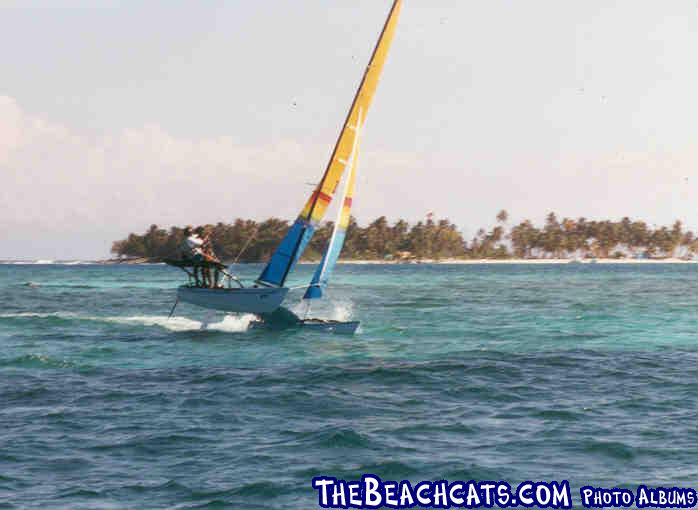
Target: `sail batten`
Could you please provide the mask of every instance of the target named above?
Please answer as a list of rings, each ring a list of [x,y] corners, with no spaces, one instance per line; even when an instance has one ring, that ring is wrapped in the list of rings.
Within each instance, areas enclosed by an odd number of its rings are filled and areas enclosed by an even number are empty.
[[[393,4],[347,115],[322,178],[309,197],[295,222],[257,280],[261,283],[274,286],[283,286],[288,275],[302,255],[317,227],[324,217],[351,156],[357,133],[362,127],[369,109],[393,39],[398,18],[403,0],[394,0]]]

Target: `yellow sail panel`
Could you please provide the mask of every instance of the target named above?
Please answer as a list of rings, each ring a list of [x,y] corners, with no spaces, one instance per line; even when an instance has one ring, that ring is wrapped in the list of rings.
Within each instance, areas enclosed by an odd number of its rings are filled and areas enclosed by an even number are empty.
[[[358,158],[360,142],[357,140],[351,164],[350,172],[348,177],[347,190],[344,202],[341,206],[342,207],[341,214],[339,218],[338,227],[343,230],[347,229],[349,223],[354,193],[355,185],[357,162]]]
[[[283,286],[289,273],[306,249],[318,224],[324,216],[350,158],[357,131],[361,129],[367,111],[372,101],[395,31],[398,18],[403,0],[395,0],[389,14],[346,119],[343,126],[329,162],[321,180],[298,217],[264,269],[257,281],[262,284],[279,287]]]
[[[299,217],[314,224],[320,222],[324,216],[349,160],[357,130],[362,127],[371,103],[393,39],[403,0],[395,0],[353,102],[341,131],[333,152],[322,179],[306,203]],[[354,127],[359,119],[358,113],[360,109],[363,113],[361,120],[361,126]]]

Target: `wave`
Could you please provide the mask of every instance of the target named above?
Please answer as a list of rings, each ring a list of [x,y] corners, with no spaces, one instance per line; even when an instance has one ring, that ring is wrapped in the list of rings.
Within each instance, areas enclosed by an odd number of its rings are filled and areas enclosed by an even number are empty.
[[[52,312],[48,313],[34,312],[19,312],[15,313],[0,313],[0,319],[7,318],[5,319],[22,318],[38,318],[42,319],[51,318],[72,319],[81,318],[77,314],[70,312]]]
[[[0,260],[0,265],[58,265],[65,266],[88,265],[101,265],[98,261],[82,260],[64,260],[42,259],[38,259],[36,260]]]
[[[239,316],[227,315],[219,322],[205,322],[191,319],[184,317],[150,316],[145,315],[141,316],[84,316],[69,312],[54,312],[50,313],[28,312],[19,312],[17,313],[6,313],[0,314],[0,319],[54,319],[88,321],[117,324],[136,325],[151,327],[156,326],[175,332],[194,331],[214,331],[231,333],[247,331],[249,325],[256,317],[250,313]]]
[[[75,364],[69,361],[63,359],[59,359],[43,354],[28,354],[9,359],[0,361],[0,366],[6,367],[23,368],[75,368]],[[37,396],[32,393],[28,395],[22,395],[25,396]]]
[[[585,452],[606,456],[614,459],[625,460],[630,460],[637,456],[636,455],[635,448],[625,443],[617,441],[610,441],[592,440],[587,443],[582,445],[581,449]]]
[[[156,326],[161,327],[168,330],[177,332],[182,331],[190,331],[202,329],[202,323],[198,321],[189,319],[184,317],[175,317],[169,318],[166,316],[133,316],[129,317],[105,317],[100,319],[106,323],[128,324],[132,324],[151,327]],[[90,320],[101,320],[92,318]]]
[[[339,302],[333,303],[332,308],[330,319],[340,321],[348,321],[352,319],[354,315],[354,310],[353,303],[349,301],[343,301]]]
[[[235,316],[229,315],[224,317],[222,321],[208,325],[206,329],[211,329],[223,332],[242,332],[247,330],[251,322],[258,318],[252,314],[245,314],[240,316]]]
[[[316,446],[319,445],[326,448],[346,448],[369,447],[371,443],[370,439],[366,436],[350,428],[341,428],[337,429],[325,430],[302,433],[297,440],[304,440]]]
[[[346,321],[352,320],[354,313],[354,307],[353,302],[346,300],[340,301],[333,301],[325,304],[321,310],[319,310],[317,314],[311,312],[310,316],[327,320]],[[305,317],[307,304],[305,301],[299,301],[296,305],[289,307],[291,311],[300,317]],[[325,315],[321,317],[317,315]]]
[[[183,317],[151,316],[117,317],[105,318],[107,322],[130,324],[138,324],[146,326],[158,326],[173,331],[194,331],[199,330],[227,332],[242,332],[247,331],[250,322],[256,318],[251,314],[246,314],[241,316],[225,316],[222,321],[208,323]]]

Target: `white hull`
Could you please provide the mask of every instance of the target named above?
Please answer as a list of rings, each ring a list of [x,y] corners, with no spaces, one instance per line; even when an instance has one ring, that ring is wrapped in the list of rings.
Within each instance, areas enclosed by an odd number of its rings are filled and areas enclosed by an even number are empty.
[[[205,308],[229,312],[251,313],[255,314],[272,312],[280,306],[289,289],[284,287],[278,288],[270,288],[264,287],[250,288],[214,289],[184,286],[179,286],[178,291],[178,297],[180,301]]]

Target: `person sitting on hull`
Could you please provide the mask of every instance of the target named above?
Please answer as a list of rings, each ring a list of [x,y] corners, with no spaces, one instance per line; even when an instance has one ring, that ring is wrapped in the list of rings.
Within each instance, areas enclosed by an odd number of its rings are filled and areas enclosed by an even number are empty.
[[[201,227],[194,229],[188,225],[183,231],[183,239],[179,251],[179,260],[175,261],[171,261],[173,265],[184,268],[192,266],[193,272],[188,274],[194,279],[195,287],[206,288],[222,288],[219,282],[220,278],[220,273],[224,271],[224,266],[214,253],[211,238],[211,232],[209,228]],[[212,279],[211,272],[212,265],[215,271],[215,275]],[[165,262],[169,263],[166,258]]]
[[[194,231],[195,236],[200,242],[195,260],[200,264],[202,285],[203,287],[207,288],[211,287],[211,279],[210,268],[205,263],[211,261],[206,251],[207,250],[208,236],[204,226],[198,226]]]
[[[203,280],[204,278],[203,269],[201,265],[204,261],[204,253],[202,247],[204,242],[203,241],[196,231],[192,231],[192,226],[187,226],[183,233],[184,239],[181,246],[181,251],[182,259],[191,262],[193,267],[193,274],[196,286],[199,287],[203,286]],[[199,276],[199,269],[201,268],[201,279]]]
[[[220,262],[213,249],[213,244],[211,239],[212,231],[209,229],[202,229],[201,233],[203,242],[201,247],[204,260],[213,264],[214,266],[214,277],[211,279],[211,271],[209,266],[205,266],[202,270],[205,276],[204,277],[206,281],[203,285],[213,288],[219,288],[220,270]]]

